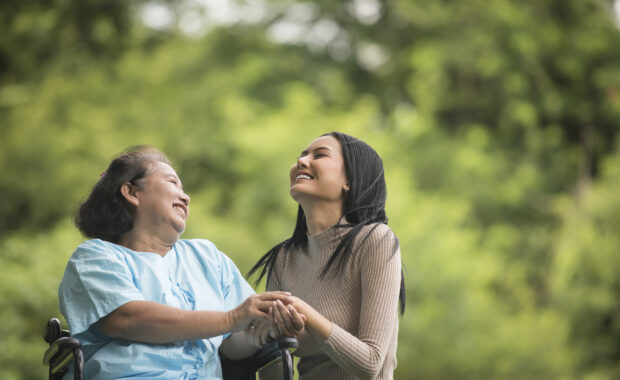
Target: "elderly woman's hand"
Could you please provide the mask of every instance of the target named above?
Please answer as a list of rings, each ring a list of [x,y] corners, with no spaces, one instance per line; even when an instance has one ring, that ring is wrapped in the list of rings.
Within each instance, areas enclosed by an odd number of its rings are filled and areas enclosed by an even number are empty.
[[[270,329],[271,327],[270,322],[262,319],[257,319],[252,321],[245,330],[246,337],[252,344],[258,347],[262,347],[270,341]]]
[[[236,308],[231,310],[227,313],[232,331],[239,331],[245,329],[253,320],[260,319],[269,320],[269,309],[273,304],[274,301],[278,301],[283,304],[289,304],[291,301],[289,292],[275,291],[273,292],[267,292],[250,296]]]

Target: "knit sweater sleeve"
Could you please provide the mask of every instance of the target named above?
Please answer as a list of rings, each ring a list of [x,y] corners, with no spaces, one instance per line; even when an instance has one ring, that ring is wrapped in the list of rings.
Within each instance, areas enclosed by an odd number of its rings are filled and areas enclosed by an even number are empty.
[[[377,376],[381,369],[393,336],[392,332],[398,323],[398,300],[400,287],[401,269],[400,249],[395,249],[397,245],[397,239],[389,228],[383,224],[379,224],[370,234],[364,242],[365,232],[361,233],[361,244],[355,261],[358,266],[361,279],[361,308],[357,337],[334,323],[331,333],[320,349],[324,352],[342,368],[361,379],[371,379]]]

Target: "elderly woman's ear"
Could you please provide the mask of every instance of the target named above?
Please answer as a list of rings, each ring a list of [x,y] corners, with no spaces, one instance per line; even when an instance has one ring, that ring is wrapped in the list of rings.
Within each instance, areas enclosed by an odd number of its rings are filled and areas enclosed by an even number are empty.
[[[135,186],[129,182],[126,182],[121,186],[120,191],[123,196],[127,201],[130,204],[136,207],[138,206],[139,202],[139,200],[137,196],[137,190],[136,186]]]

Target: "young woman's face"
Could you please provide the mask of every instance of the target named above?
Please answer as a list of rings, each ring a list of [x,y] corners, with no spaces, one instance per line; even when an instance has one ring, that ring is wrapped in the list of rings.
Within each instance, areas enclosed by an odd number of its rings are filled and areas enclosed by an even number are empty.
[[[160,162],[153,163],[152,172],[145,178],[146,182],[144,188],[137,191],[137,195],[139,202],[136,208],[136,221],[139,221],[141,226],[145,226],[154,227],[154,231],[162,233],[181,234],[185,229],[186,220],[189,215],[189,204],[190,198],[183,190],[182,184],[175,170],[167,164]]]
[[[302,152],[295,165],[293,165],[290,171],[290,194],[296,201],[301,203],[306,200],[313,200],[342,203],[344,191],[348,189],[341,147],[339,141],[330,135],[317,138]]]

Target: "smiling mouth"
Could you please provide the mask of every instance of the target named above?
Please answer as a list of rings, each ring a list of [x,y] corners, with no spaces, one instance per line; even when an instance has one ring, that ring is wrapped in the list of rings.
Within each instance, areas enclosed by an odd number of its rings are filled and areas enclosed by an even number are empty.
[[[298,180],[311,180],[312,178],[312,177],[306,174],[300,174],[295,177],[296,182]]]
[[[173,208],[178,211],[178,212],[184,216],[185,216],[185,211],[182,207],[178,205],[174,205]]]

